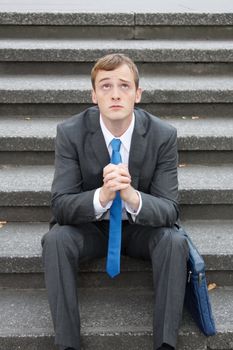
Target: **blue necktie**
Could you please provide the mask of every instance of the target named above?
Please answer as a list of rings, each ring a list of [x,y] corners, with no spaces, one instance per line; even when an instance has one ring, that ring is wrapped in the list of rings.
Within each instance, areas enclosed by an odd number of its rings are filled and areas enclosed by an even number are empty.
[[[120,264],[121,242],[121,237],[122,215],[122,206],[121,197],[118,191],[110,209],[109,237],[108,246],[107,265],[106,270],[110,277],[114,277],[120,273]],[[121,141],[118,139],[114,139],[111,141],[112,151],[111,163],[116,164],[121,163],[121,158],[120,151]]]

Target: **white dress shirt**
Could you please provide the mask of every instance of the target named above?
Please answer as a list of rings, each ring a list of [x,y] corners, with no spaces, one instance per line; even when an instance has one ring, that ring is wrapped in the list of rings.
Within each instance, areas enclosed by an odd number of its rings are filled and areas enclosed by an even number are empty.
[[[129,127],[121,137],[116,137],[121,140],[120,155],[121,153],[122,162],[128,166],[129,156],[130,149],[132,136],[134,128],[135,122],[135,117],[133,113],[133,117]],[[108,202],[108,203],[104,208],[101,204],[99,200],[99,193],[101,188],[98,188],[95,192],[93,202],[96,218],[98,219],[112,206],[112,201]],[[103,134],[110,157],[111,159],[112,149],[111,142],[113,138],[117,138],[107,129],[104,123],[101,114],[100,116],[100,123],[101,129]],[[131,214],[132,219],[135,221],[136,216],[137,216],[141,209],[142,203],[141,196],[139,192],[137,191],[140,201],[138,210],[136,212],[131,208],[129,206],[126,202],[122,201],[122,218],[123,220],[127,219],[126,211]],[[107,213],[106,219],[110,218],[109,217],[109,213]]]

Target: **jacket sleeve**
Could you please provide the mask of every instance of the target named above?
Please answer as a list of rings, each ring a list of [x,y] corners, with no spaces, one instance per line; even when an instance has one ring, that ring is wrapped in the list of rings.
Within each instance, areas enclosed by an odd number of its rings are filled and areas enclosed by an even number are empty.
[[[177,148],[177,131],[173,127],[167,138],[160,147],[158,154],[158,158],[155,170],[152,177],[149,193],[140,192],[142,200],[142,207],[136,219],[135,223],[143,225],[147,225],[157,227],[169,227],[173,226],[178,218],[179,213],[178,202],[178,189],[177,166],[178,161]]]
[[[53,214],[57,222],[61,225],[70,224],[68,225],[73,225],[95,221],[95,218],[93,204],[93,198],[95,190],[85,191],[82,190],[83,179],[79,161],[78,152],[72,141],[69,137],[69,133],[65,131],[61,123],[57,128],[57,134],[55,144],[55,170],[54,179],[52,184],[51,203]]]

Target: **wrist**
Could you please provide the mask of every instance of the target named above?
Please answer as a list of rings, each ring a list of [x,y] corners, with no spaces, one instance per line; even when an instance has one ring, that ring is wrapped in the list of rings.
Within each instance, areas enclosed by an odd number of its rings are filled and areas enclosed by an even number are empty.
[[[139,207],[140,203],[140,199],[137,191],[132,188],[133,191],[132,192],[125,200],[125,201],[130,208],[134,210],[132,211],[137,211]]]
[[[103,188],[103,186],[100,190],[99,195],[99,201],[102,207],[105,208],[108,204],[108,203],[114,199],[114,197],[112,198],[109,197],[105,192]]]

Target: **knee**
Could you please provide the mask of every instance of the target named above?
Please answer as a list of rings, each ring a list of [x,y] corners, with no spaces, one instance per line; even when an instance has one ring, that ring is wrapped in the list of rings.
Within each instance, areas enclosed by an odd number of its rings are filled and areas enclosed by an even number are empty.
[[[179,232],[175,231],[172,230],[171,233],[170,237],[172,246],[178,254],[178,252],[180,252],[184,254],[184,253],[188,256],[189,251],[188,244],[187,240],[186,240],[185,236],[181,235]]]
[[[155,248],[161,248],[161,250],[172,249],[177,255],[180,254],[184,255],[188,257],[189,252],[187,240],[186,240],[185,236],[181,235],[176,229],[163,227],[158,230],[151,236],[150,243],[150,250],[151,254],[152,254]]]
[[[170,237],[170,233],[169,228],[163,227],[159,228],[154,228],[150,235],[149,242],[149,247],[150,255],[152,256],[153,253],[156,248],[162,244],[162,242],[168,241]]]
[[[43,251],[46,251],[50,252],[63,250],[61,251],[71,254],[73,250],[81,249],[83,245],[83,240],[81,234],[80,236],[78,232],[74,232],[77,231],[75,227],[67,225],[62,225],[56,224],[52,229],[43,236],[41,243],[42,243]],[[75,236],[75,241],[74,239]]]

